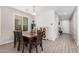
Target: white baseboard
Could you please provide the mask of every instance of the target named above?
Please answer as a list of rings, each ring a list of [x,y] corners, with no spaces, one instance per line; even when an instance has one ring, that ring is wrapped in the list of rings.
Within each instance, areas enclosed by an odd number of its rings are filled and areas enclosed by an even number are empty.
[[[13,42],[13,40],[4,40],[6,41],[2,40],[0,41],[0,45],[1,45]]]

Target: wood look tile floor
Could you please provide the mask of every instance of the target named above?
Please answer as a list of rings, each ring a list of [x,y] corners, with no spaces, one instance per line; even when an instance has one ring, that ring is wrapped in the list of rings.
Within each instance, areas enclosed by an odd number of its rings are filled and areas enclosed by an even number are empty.
[[[38,45],[38,52],[41,53],[78,53],[79,51],[79,49],[76,44],[74,40],[71,36],[72,35],[66,34],[64,34],[62,35],[54,41],[50,40],[43,40],[43,51],[41,51],[41,49]],[[21,51],[18,52],[16,48],[13,47],[13,43],[7,43],[9,44],[0,45],[0,53],[21,53]],[[35,53],[36,52],[35,47],[33,50],[32,48],[32,53]],[[26,53],[28,53],[28,47],[26,47],[25,52]]]

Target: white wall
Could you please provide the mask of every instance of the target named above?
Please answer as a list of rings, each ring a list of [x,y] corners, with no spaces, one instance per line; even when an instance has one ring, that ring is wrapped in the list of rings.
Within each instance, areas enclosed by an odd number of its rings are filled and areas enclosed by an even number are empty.
[[[77,7],[77,14],[78,12],[77,17],[77,44],[79,47],[79,7]]]
[[[14,19],[14,15],[18,14],[19,15],[28,17],[28,24],[29,22],[28,27],[28,28],[30,32],[31,25],[30,24],[32,17],[32,16],[25,13],[19,11],[11,8],[9,7],[0,7],[2,8],[1,11],[1,16],[2,14],[1,19],[1,33],[2,37],[1,35],[2,38],[0,42],[0,44],[9,43],[7,42],[12,42],[14,38],[13,37],[14,24],[15,20]]]
[[[56,20],[59,20],[55,18],[56,16],[54,10],[50,10],[52,11],[49,10],[47,11],[42,11],[41,13],[36,16],[36,23],[37,27],[42,27],[43,26],[48,28],[47,33],[48,31],[47,35],[49,40],[55,40],[58,36],[58,21]]]
[[[71,33],[73,38],[74,38],[77,45],[78,47],[79,45],[79,7],[77,7],[73,16],[71,20],[70,21],[70,33]]]
[[[1,7],[0,9],[0,40],[1,38]]]
[[[77,11],[76,9],[71,20],[70,21],[70,32],[72,36],[75,40],[77,43]]]
[[[55,28],[56,38],[60,37],[59,36],[59,31],[58,33],[59,28],[58,30],[59,24],[58,26],[59,18],[58,16],[55,12]]]
[[[70,33],[69,22],[69,18],[68,20],[66,19],[64,20],[62,20],[61,23],[61,28],[64,34],[65,33]]]

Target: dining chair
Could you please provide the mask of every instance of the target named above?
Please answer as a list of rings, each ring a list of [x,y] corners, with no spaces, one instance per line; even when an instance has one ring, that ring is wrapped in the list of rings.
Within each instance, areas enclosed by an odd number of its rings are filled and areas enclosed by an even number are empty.
[[[21,43],[23,44],[23,40],[22,31],[18,31],[18,45],[17,50],[20,51]]]
[[[29,38],[24,36],[23,37],[23,42],[22,53],[24,53],[25,46],[26,47],[28,47],[29,42]]]
[[[20,41],[22,38],[22,31],[18,30],[15,30],[14,33],[14,49],[16,46],[16,42],[18,45],[17,51],[18,50],[19,52],[20,48]]]
[[[16,31],[14,31],[14,49],[16,46],[16,44],[18,40],[18,32]]]
[[[27,45],[29,42],[28,38],[27,38],[23,36],[22,35],[22,31],[19,31],[18,34],[19,37],[17,38],[19,39],[18,42],[18,48],[17,48],[19,52],[21,46],[22,44],[22,52],[24,52],[24,46],[28,46]]]
[[[43,36],[44,41],[46,37],[46,28],[43,28],[42,34]]]
[[[22,31],[20,30],[15,30],[14,33],[14,49],[16,46],[16,42],[17,44],[17,50],[20,51],[20,47],[22,43],[23,46],[23,40]]]
[[[37,48],[39,44],[43,52],[42,40],[42,32],[39,30],[37,30],[37,37],[33,37],[32,44],[32,48],[34,44],[35,47],[36,49],[37,54],[38,53],[38,49]]]

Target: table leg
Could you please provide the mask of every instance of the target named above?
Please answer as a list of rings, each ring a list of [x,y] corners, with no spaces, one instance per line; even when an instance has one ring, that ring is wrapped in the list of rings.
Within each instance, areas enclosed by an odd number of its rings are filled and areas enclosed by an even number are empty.
[[[31,53],[32,45],[31,39],[29,39],[29,53]]]

